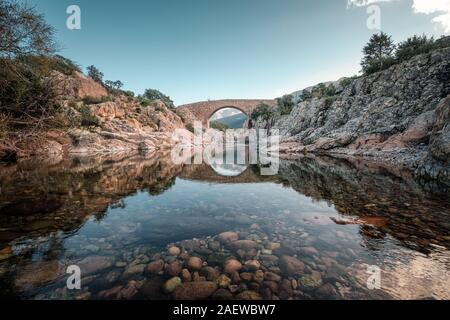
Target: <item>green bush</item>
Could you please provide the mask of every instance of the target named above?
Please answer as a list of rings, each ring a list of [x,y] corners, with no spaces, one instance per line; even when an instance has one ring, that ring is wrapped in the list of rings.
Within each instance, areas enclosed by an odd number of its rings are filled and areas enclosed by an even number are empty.
[[[135,97],[135,93],[134,92],[129,90],[124,90],[126,91],[122,91],[122,95],[123,94],[128,97],[130,98],[134,98]]]
[[[156,106],[155,109],[156,112],[164,113],[165,111],[165,109],[164,108],[160,106]]]
[[[414,36],[409,38],[405,41],[401,42],[398,46],[395,54],[397,61],[401,62],[409,59],[416,55],[423,53],[430,52],[433,48],[434,42],[433,38],[428,39],[425,35],[421,36],[414,35]]]
[[[99,83],[103,85],[103,80],[104,74],[97,68],[93,65],[87,67],[88,75],[90,78]]]
[[[310,91],[306,90],[305,90],[301,93],[300,97],[301,101],[306,101],[311,99],[312,97],[312,95]]]
[[[146,99],[141,98],[143,97],[138,97],[138,101],[139,101],[141,106],[144,107],[146,107],[150,105],[151,103],[152,102]]]
[[[228,125],[221,123],[217,121],[210,121],[210,128],[218,130],[224,132],[231,128]]]
[[[430,38],[424,35],[420,36],[415,35],[402,42],[396,47],[392,41],[391,37],[382,32],[379,34],[374,34],[363,49],[364,57],[361,63],[363,74],[367,75],[384,70],[398,63],[408,60],[417,55],[424,54],[436,49],[445,48],[450,47],[450,37],[443,37],[437,40],[432,37]]]
[[[71,100],[70,102],[69,100],[68,107],[70,108],[77,109],[78,107],[78,105],[76,101]]]
[[[76,63],[69,59],[59,55],[55,55],[51,60],[51,65],[53,69],[62,73],[66,75],[71,75],[75,73],[76,72],[82,72],[80,66]]]
[[[36,55],[24,55],[26,56],[21,56],[15,60],[34,68],[39,68],[43,71],[49,73],[54,70],[59,72],[65,75],[69,76],[77,72],[81,72],[80,67],[74,62],[66,58],[59,55],[50,56]]]
[[[84,105],[80,107],[81,119],[81,125],[86,127],[93,126],[99,126],[99,122],[97,118],[93,115],[92,114],[89,107],[85,105]]]
[[[194,128],[192,124],[190,123],[189,122],[186,126],[186,129],[191,132],[194,133]]]
[[[304,91],[301,96],[302,101],[304,101],[308,100],[312,98],[321,98],[332,97],[336,95],[336,89],[334,85],[333,84],[325,85],[324,83],[320,83],[311,89],[311,91]]]
[[[56,112],[59,106],[57,99],[58,96],[53,84],[53,78],[46,64],[43,65],[36,61],[33,63],[27,63],[20,59],[11,59],[5,58],[0,60],[0,103],[2,112],[14,118],[27,119],[48,118]]]
[[[397,61],[396,61],[394,57],[380,57],[382,58],[378,58],[366,61],[363,67],[363,71],[365,75],[369,75],[374,73],[377,72],[385,70],[394,65],[395,65]]]
[[[334,97],[329,96],[325,98],[325,105],[327,108],[331,106],[335,100]]]
[[[143,99],[151,101],[158,100],[159,100],[163,101],[166,106],[170,108],[175,108],[175,106],[173,102],[170,98],[170,97],[164,94],[157,90],[153,89],[147,89],[141,97]]]
[[[100,98],[88,96],[88,97],[83,98],[82,100],[84,104],[89,105],[99,104],[101,103],[113,101],[113,97],[109,96],[100,97]]]
[[[441,48],[450,47],[450,41],[447,36],[437,40],[436,41],[433,37],[429,38],[425,35],[421,36],[414,35],[414,36],[409,38],[405,41],[401,42],[398,46],[396,52],[395,57],[398,62],[402,62],[407,60],[417,55],[427,53],[433,50]]]
[[[277,111],[282,115],[289,115],[291,112],[295,104],[293,100],[293,96],[291,95],[284,95],[283,97],[279,98],[277,98],[277,105],[278,103]]]
[[[262,103],[258,105],[252,113],[250,117],[251,119],[256,121],[257,120],[260,118],[265,121],[269,120],[272,117],[273,113],[269,105]]]
[[[341,86],[343,86],[345,88],[349,86],[354,80],[358,78],[358,75],[357,77],[356,75],[351,77],[345,78],[340,82]]]

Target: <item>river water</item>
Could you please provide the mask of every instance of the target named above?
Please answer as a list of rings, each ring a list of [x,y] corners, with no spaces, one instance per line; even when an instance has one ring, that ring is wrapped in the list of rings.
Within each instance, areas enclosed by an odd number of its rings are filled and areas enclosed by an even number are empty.
[[[282,160],[277,176],[261,176],[259,166],[219,165],[174,165],[167,153],[141,155],[123,155],[67,158],[58,163],[28,162],[0,167],[0,297],[28,299],[171,299],[175,298],[246,299],[450,299],[450,191],[438,183],[417,181],[407,171],[356,161],[309,157],[293,160]],[[81,272],[81,289],[68,289],[68,266],[78,266]],[[230,258],[239,261],[225,277],[224,265]],[[200,267],[191,262],[193,257],[201,258]],[[169,285],[164,283],[174,276],[180,276]],[[186,286],[190,282],[201,285]]]

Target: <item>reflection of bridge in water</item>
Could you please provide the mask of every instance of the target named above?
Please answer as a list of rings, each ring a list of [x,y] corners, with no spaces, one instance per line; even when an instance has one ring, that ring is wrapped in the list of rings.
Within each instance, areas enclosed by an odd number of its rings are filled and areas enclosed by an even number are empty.
[[[182,171],[179,177],[183,179],[191,180],[196,181],[202,181],[214,183],[232,184],[239,183],[257,183],[277,180],[277,176],[259,176],[259,168],[255,165],[251,165],[247,166],[245,170],[238,175],[237,176],[223,175],[208,164],[202,164],[200,165],[194,165],[184,166]]]

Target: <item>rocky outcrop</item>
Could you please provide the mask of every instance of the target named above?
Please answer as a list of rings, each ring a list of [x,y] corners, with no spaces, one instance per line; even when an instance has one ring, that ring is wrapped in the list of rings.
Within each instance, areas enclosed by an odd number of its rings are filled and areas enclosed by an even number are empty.
[[[430,53],[417,56],[403,63],[394,66],[384,71],[367,76],[350,79],[343,79],[334,83],[335,94],[331,96],[317,97],[299,102],[288,116],[276,116],[267,122],[259,120],[252,124],[258,128],[279,129],[285,141],[282,152],[305,152],[322,153],[347,156],[363,156],[403,164],[416,169],[425,164],[432,164],[439,167],[439,172],[427,172],[435,176],[442,176],[448,178],[449,141],[450,59],[450,48],[436,50]]]
[[[123,96],[114,96],[103,100],[109,100],[104,102],[90,101],[91,97],[86,101],[68,100],[64,101],[60,116],[62,124],[65,128],[61,129],[54,129],[46,132],[44,141],[37,147],[28,152],[34,155],[56,158],[69,154],[127,152],[141,150],[155,150],[167,148],[180,141],[182,136],[173,134],[175,130],[184,128],[184,122],[174,111],[158,99],[146,106],[142,106],[137,100]],[[186,129],[186,135],[191,135]]]
[[[54,73],[55,77],[55,84],[60,94],[64,96],[65,99],[70,100],[78,99],[91,98],[99,99],[108,96],[108,91],[100,84],[96,82],[92,79],[79,72],[75,72],[70,76],[66,76],[60,73],[55,71]]]
[[[176,129],[184,128],[184,124],[180,117],[167,107],[160,101],[156,101],[149,105],[144,107],[137,102],[122,96],[111,101],[87,106],[81,111],[87,113],[97,122],[97,125],[88,127],[78,127],[67,132],[71,139],[71,144],[69,148],[69,153],[112,152],[136,150],[151,150],[167,148],[176,142],[173,133]]]
[[[46,119],[44,125],[40,126],[39,133],[10,135],[11,143],[0,143],[0,157],[15,159],[26,158],[30,156],[38,156],[45,159],[51,159],[56,163],[69,154],[127,152],[141,150],[157,150],[167,148],[191,136],[191,132],[178,133],[174,134],[176,130],[185,128],[185,123],[174,108],[167,106],[160,100],[147,101],[143,102],[120,91],[110,92],[101,84],[79,72],[75,72],[71,75],[67,75],[54,71],[52,75],[53,85],[58,98],[55,102],[58,106],[57,110]]]
[[[431,152],[434,157],[443,161],[447,163],[449,162],[450,148],[450,95],[440,103],[440,104],[436,109],[436,120],[434,124],[433,129],[431,136],[430,143],[430,148]]]

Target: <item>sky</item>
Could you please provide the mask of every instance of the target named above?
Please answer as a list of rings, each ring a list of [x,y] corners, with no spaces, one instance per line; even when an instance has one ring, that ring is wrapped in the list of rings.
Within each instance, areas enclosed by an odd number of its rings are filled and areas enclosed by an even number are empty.
[[[367,28],[368,8],[375,4],[380,10],[380,29],[390,34],[397,43],[414,34],[422,34],[438,36],[450,33],[450,0],[171,0],[28,0],[57,30],[56,37],[62,48],[61,54],[75,61],[85,69],[88,65],[95,65],[104,73],[106,80],[122,80],[125,89],[141,94],[147,88],[157,89],[170,96],[177,105],[199,101],[233,98],[242,99],[257,99],[274,98],[319,83],[357,74],[360,70],[361,50],[371,35],[378,31]],[[66,26],[67,15],[66,10],[69,5],[78,5],[81,10],[81,30],[69,30]]]

